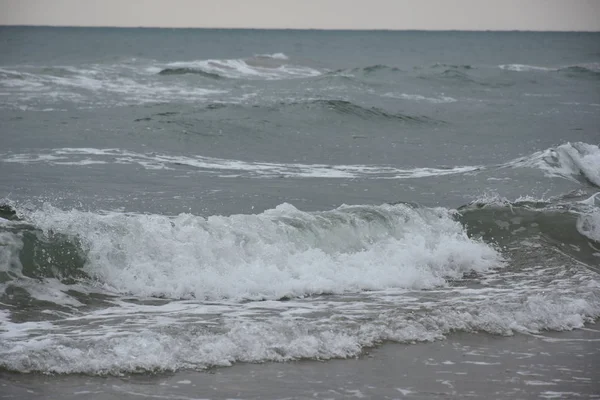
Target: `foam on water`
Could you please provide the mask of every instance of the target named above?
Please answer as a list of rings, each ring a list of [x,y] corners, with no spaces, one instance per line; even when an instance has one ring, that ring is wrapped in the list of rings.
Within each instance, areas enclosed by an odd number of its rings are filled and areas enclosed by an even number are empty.
[[[578,142],[563,144],[557,147],[538,152],[526,157],[517,159],[503,165],[501,167],[529,167],[538,168],[544,171],[548,176],[558,176],[573,180],[577,180],[577,178],[583,178],[594,185],[600,187],[600,148],[596,145]]]
[[[145,154],[119,149],[71,148],[61,148],[29,154],[8,154],[0,155],[0,161],[23,164],[44,162],[53,165],[86,165],[110,163],[131,164],[138,164],[147,169],[174,169],[183,166],[190,167],[208,172],[221,174],[225,171],[229,172],[233,171],[251,177],[273,178],[278,177],[301,178],[344,178],[407,179],[434,176],[441,176],[466,173],[477,171],[480,167],[476,166],[460,166],[445,168],[419,168],[405,169],[388,166],[366,165],[337,165],[315,164],[275,163],[250,162],[239,160],[232,160],[199,156],[178,156],[163,154]]]
[[[221,174],[225,171],[234,172],[250,177],[272,178],[277,177],[306,178],[363,178],[386,179],[404,179],[480,172],[501,168],[538,168],[551,177],[557,176],[575,181],[583,179],[596,186],[600,186],[600,150],[597,145],[575,142],[548,149],[498,165],[484,166],[458,166],[443,168],[414,168],[406,169],[383,165],[339,165],[253,162],[198,156],[186,156],[150,153],[146,154],[121,149],[65,148],[43,150],[33,153],[11,154],[0,154],[0,161],[25,164],[42,162],[52,165],[88,165],[110,163],[137,164],[149,169],[175,169],[183,166],[190,167],[206,172]]]
[[[185,214],[172,217],[111,212],[99,213],[60,210],[48,205],[36,211],[19,211],[20,224],[30,224],[50,235],[60,235],[78,243],[85,255],[86,280],[67,285],[54,279],[21,279],[7,283],[24,289],[32,298],[62,305],[61,312],[47,310],[52,320],[37,322],[12,320],[7,310],[0,318],[0,366],[13,370],[67,373],[112,374],[230,365],[234,363],[351,357],[386,340],[405,343],[439,340],[454,331],[478,331],[506,335],[578,328],[600,316],[600,285],[597,273],[548,249],[543,265],[515,264],[529,252],[516,242],[507,262],[495,247],[469,237],[453,211],[441,208],[416,208],[408,205],[344,206],[331,211],[307,213],[285,204],[261,214],[201,217]],[[104,295],[104,306],[89,308],[77,300],[92,292]],[[22,247],[13,239],[15,252]]]
[[[288,60],[289,58],[286,54],[282,53],[274,53],[272,54],[259,54],[255,55],[255,57],[259,57],[270,58],[281,60]]]
[[[207,96],[223,94],[226,90],[209,87],[192,87],[184,82],[164,82],[148,75],[147,68],[135,67],[126,64],[109,65],[93,64],[79,67],[60,67],[69,72],[57,74],[55,69],[18,67],[0,69],[0,74],[5,74],[0,79],[0,87],[11,94],[10,102],[0,105],[11,108],[20,103],[31,109],[45,109],[47,103],[74,102],[80,107],[125,105],[130,104],[142,104],[160,101],[195,101],[203,99]]]
[[[364,206],[344,207],[324,213],[305,213],[286,203],[262,214],[204,218],[191,215],[181,215],[171,218],[163,216],[110,213],[104,215],[77,211],[65,212],[47,207],[26,217],[38,227],[78,238],[87,253],[86,272],[108,288],[118,293],[175,298],[219,299],[224,298],[252,299],[294,297],[325,293],[339,293],[395,287],[412,288],[428,288],[444,284],[446,277],[457,277],[470,270],[483,271],[500,263],[501,258],[493,249],[482,243],[469,239],[461,226],[446,209],[416,209],[403,205]]]
[[[142,306],[126,302],[115,302],[115,306],[50,323],[5,323],[0,326],[0,366],[22,372],[37,371],[63,373],[115,374],[121,373],[205,368],[211,366],[228,366],[236,362],[286,361],[305,358],[316,359],[342,358],[356,356],[365,348],[387,341],[406,343],[439,340],[453,331],[481,331],[494,334],[510,335],[516,332],[535,333],[547,330],[566,330],[580,327],[600,315],[599,284],[584,270],[567,272],[563,267],[538,271],[542,282],[546,273],[554,277],[544,283],[529,280],[525,288],[509,275],[497,276],[513,287],[472,289],[457,287],[430,292],[428,298],[419,300],[416,292],[371,292],[359,297],[319,298],[280,302],[198,304],[190,301],[171,302],[164,305]]]
[[[558,69],[554,68],[544,67],[538,66],[519,64],[505,64],[503,65],[499,65],[499,68],[506,70],[513,71],[521,72],[522,71],[555,71]]]
[[[22,239],[16,234],[9,232],[0,232],[0,255],[0,272],[12,273],[21,271],[22,267],[19,257],[19,253],[23,246]],[[9,225],[11,222],[5,219],[0,219],[3,225]],[[4,293],[4,285],[0,283],[0,292]]]
[[[441,95],[437,97],[428,97],[420,95],[415,94],[397,93],[393,93],[389,92],[391,93],[386,93],[381,96],[387,97],[406,100],[419,101],[424,101],[436,104],[445,103],[452,103],[457,101],[456,99],[448,96]]]
[[[577,221],[577,228],[578,232],[592,240],[596,242],[600,243],[600,210],[594,210],[594,211],[580,215]]]
[[[600,63],[580,63],[571,65],[552,67],[548,67],[519,64],[511,64],[499,65],[499,68],[510,71],[523,72],[553,72],[565,74],[566,76],[573,77],[597,77],[600,72]]]
[[[252,58],[240,59],[216,59],[188,61],[171,62],[164,65],[168,68],[194,68],[202,71],[208,73],[216,74],[223,77],[235,79],[258,79],[275,80],[319,76],[321,72],[313,68],[305,66],[290,64],[287,56],[282,53],[277,53],[270,55],[258,55]]]

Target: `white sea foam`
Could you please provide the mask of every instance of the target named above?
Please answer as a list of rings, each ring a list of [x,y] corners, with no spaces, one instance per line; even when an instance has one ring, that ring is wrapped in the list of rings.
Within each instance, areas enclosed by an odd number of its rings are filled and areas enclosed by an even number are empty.
[[[99,374],[228,366],[236,362],[284,361],[305,358],[325,359],[356,356],[365,348],[388,340],[407,343],[442,339],[447,334],[455,330],[475,330],[504,335],[514,332],[539,332],[548,329],[572,329],[600,315],[600,303],[597,297],[575,298],[580,289],[563,293],[565,284],[576,284],[577,279],[589,279],[589,275],[582,275],[571,281],[561,280],[550,287],[515,288],[500,290],[495,294],[475,291],[461,293],[461,288],[452,288],[445,292],[449,297],[436,302],[416,300],[415,293],[399,294],[373,292],[357,300],[351,297],[275,302],[223,304],[198,304],[190,301],[154,306],[143,306],[123,302],[111,308],[91,312],[55,323],[6,323],[0,327],[0,366],[24,372],[33,371]],[[298,307],[309,313],[297,314]]]
[[[158,80],[153,76],[148,76],[147,68],[143,68],[139,66],[134,67],[127,65],[108,65],[94,64],[78,68],[70,67],[59,67],[70,72],[57,74],[51,69],[30,68],[22,67],[11,69],[4,68],[0,70],[6,77],[0,78],[0,88],[4,88],[11,96],[10,102],[6,102],[5,106],[15,107],[25,105],[30,109],[47,109],[48,102],[75,102],[80,106],[140,104],[162,101],[178,100],[183,101],[195,101],[203,99],[207,96],[225,94],[225,90],[208,87],[191,86],[182,82]]]
[[[600,210],[596,210],[589,213],[582,214],[578,217],[577,224],[577,229],[579,233],[587,237],[592,240],[600,243]]]
[[[173,62],[164,65],[168,68],[188,68],[197,69],[209,73],[214,73],[224,77],[236,79],[238,78],[275,80],[308,77],[321,75],[321,72],[313,68],[305,66],[289,64],[283,61],[288,61],[288,57],[281,53],[277,53],[273,55],[260,55],[254,58],[242,59],[216,59]]]
[[[444,209],[414,209],[403,205],[371,207],[342,207],[333,211],[313,214],[302,212],[287,203],[259,215],[212,216],[207,219],[190,215],[182,215],[172,218],[156,215],[97,214],[74,211],[64,212],[49,208],[31,215],[31,221],[41,228],[78,237],[86,250],[88,259],[85,271],[115,292],[145,296],[192,297],[201,299],[238,298],[260,299],[303,296],[318,293],[340,293],[396,287],[409,288],[428,288],[445,284],[445,277],[457,277],[469,270],[483,271],[500,263],[500,256],[487,245],[469,239],[461,225]]]
[[[346,206],[327,212],[305,213],[285,204],[261,214],[201,217],[186,214],[173,217],[117,213],[98,213],[59,210],[50,206],[20,214],[25,221],[45,231],[77,238],[88,259],[84,268],[94,286],[68,286],[50,280],[47,287],[80,293],[102,289],[108,305],[82,311],[77,304],[64,303],[64,298],[37,293],[38,298],[77,308],[61,319],[40,323],[11,321],[9,315],[0,317],[0,365],[11,370],[99,374],[227,366],[237,362],[283,361],[303,358],[320,359],[357,356],[364,348],[386,341],[408,342],[440,340],[453,331],[478,331],[506,335],[578,328],[600,316],[599,275],[581,266],[556,259],[555,266],[530,266],[514,268],[493,268],[504,263],[497,250],[484,243],[470,238],[449,209],[414,208],[404,205]],[[470,286],[448,282],[448,278],[461,278],[467,271],[477,271],[482,284]],[[195,297],[187,300],[165,299],[144,303],[145,295],[176,298]],[[288,301],[273,301],[284,296]],[[268,299],[256,302],[247,299]]]
[[[273,58],[273,59],[284,60],[288,60],[289,58],[288,56],[283,53],[275,53],[271,54],[257,54],[256,57]]]
[[[224,172],[235,172],[251,177],[273,178],[278,177],[305,178],[365,178],[388,179],[406,179],[469,173],[477,171],[480,167],[476,166],[459,166],[447,168],[417,168],[405,169],[388,166],[366,165],[337,165],[315,164],[277,163],[251,162],[199,156],[185,156],[161,154],[145,154],[119,149],[71,148],[63,148],[30,154],[8,154],[0,155],[0,161],[23,164],[44,162],[53,165],[87,165],[108,163],[137,164],[149,169],[172,169],[184,167],[190,167],[206,172],[218,173],[225,177]]]
[[[448,96],[441,95],[437,97],[427,97],[420,95],[415,94],[395,93],[390,92],[382,95],[382,96],[387,97],[406,100],[419,101],[424,101],[436,104],[445,103],[452,103],[457,101],[456,99]]]
[[[554,68],[537,66],[521,64],[506,64],[502,65],[499,65],[499,68],[511,71],[519,71],[517,72],[526,71],[555,71],[558,69]]]
[[[473,173],[500,168],[535,168],[543,170],[550,177],[560,177],[576,181],[582,178],[595,185],[600,187],[600,148],[596,145],[577,142],[568,143],[507,162],[503,164],[491,166],[458,166],[443,168],[430,168],[426,167],[406,169],[383,165],[342,165],[254,162],[198,156],[187,156],[152,153],[148,154],[120,149],[64,148],[41,150],[35,153],[0,154],[0,161],[14,163],[47,163],[51,165],[87,165],[113,163],[140,165],[147,169],[174,169],[188,167],[207,173],[216,173],[223,177],[240,176],[270,178],[280,177],[301,178],[336,178],[407,179]]]
[[[501,167],[523,167],[538,168],[544,171],[550,176],[558,176],[569,179],[574,180],[578,177],[583,177],[596,186],[600,186],[600,148],[596,145],[588,144],[580,142],[562,144],[557,147],[538,152],[526,157],[514,160],[502,165]]]
[[[22,266],[19,257],[19,253],[23,246],[22,238],[14,233],[8,232],[0,232],[0,272],[21,272]],[[4,224],[8,224],[9,221],[5,220]]]

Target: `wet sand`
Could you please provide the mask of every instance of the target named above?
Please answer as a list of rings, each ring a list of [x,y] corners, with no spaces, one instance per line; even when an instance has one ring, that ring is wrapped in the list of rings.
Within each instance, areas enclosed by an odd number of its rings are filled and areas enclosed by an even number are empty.
[[[600,398],[600,322],[585,328],[569,332],[501,337],[479,334],[456,333],[443,341],[410,345],[389,343],[368,351],[361,357],[347,360],[303,361],[284,363],[242,364],[202,372],[194,371],[181,371],[173,374],[141,375],[122,377],[56,376],[0,372],[0,398],[31,399],[231,399],[335,399],[358,398],[387,399],[471,398],[500,399],[579,399]]]

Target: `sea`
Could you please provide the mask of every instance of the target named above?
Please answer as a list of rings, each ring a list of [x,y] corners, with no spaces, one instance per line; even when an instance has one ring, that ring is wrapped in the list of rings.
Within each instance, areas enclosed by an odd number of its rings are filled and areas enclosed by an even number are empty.
[[[600,33],[262,30],[0,27],[0,393],[17,398],[467,398],[600,398],[600,57]]]

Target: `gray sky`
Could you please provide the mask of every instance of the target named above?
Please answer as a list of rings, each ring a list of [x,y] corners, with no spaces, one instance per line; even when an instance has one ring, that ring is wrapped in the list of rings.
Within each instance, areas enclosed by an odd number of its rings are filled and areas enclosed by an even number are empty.
[[[600,31],[600,0],[0,0],[0,25],[51,25],[106,26],[269,28],[359,29],[399,29],[518,30],[587,30]]]

